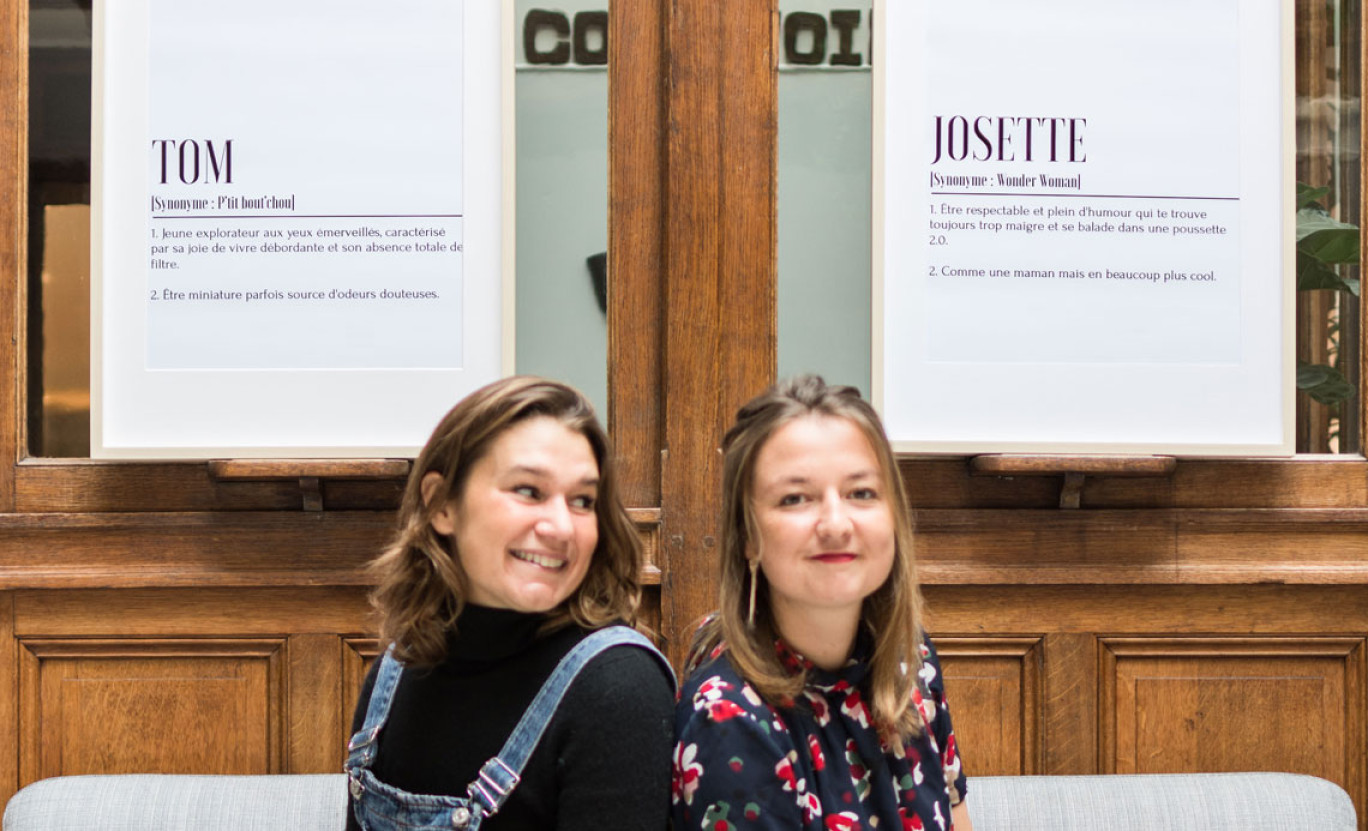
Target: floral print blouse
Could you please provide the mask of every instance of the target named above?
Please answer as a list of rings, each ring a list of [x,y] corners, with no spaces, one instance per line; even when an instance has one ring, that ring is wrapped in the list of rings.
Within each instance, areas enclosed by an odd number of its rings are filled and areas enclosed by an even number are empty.
[[[904,743],[882,741],[865,705],[868,645],[857,644],[856,657],[838,672],[822,671],[781,642],[775,644],[782,662],[794,671],[807,667],[807,685],[792,707],[772,707],[741,679],[720,648],[684,683],[676,710],[676,743],[673,762],[672,814],[675,831],[747,831],[751,829],[821,831],[946,831],[951,825],[950,807],[965,798],[965,780],[945,698],[939,665],[933,646],[923,638],[921,681],[912,697],[928,729]]]

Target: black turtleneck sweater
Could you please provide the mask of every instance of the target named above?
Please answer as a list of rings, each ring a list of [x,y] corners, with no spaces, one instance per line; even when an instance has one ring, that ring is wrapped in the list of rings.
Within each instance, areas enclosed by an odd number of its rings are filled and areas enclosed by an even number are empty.
[[[482,831],[605,829],[665,829],[669,813],[674,693],[665,671],[654,657],[638,647],[618,646],[593,658],[571,685],[525,769],[521,781],[498,814],[482,824]],[[381,781],[412,793],[463,795],[482,765],[499,750],[559,660],[589,633],[573,625],[539,638],[543,616],[467,605],[460,618],[443,664],[429,670],[404,670],[371,769]],[[365,680],[351,726],[353,734],[362,727],[379,663],[377,659]],[[347,829],[360,829],[349,809]]]

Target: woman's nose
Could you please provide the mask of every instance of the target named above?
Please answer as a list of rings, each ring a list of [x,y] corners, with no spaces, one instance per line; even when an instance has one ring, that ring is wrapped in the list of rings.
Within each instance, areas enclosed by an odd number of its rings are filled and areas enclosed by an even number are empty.
[[[848,511],[848,507],[838,494],[827,494],[823,499],[820,505],[818,517],[817,532],[825,538],[843,538],[849,535],[852,529],[852,524]]]
[[[536,526],[537,533],[547,538],[559,540],[568,539],[574,529],[570,510],[565,497],[554,497],[546,500],[543,504],[544,511]]]

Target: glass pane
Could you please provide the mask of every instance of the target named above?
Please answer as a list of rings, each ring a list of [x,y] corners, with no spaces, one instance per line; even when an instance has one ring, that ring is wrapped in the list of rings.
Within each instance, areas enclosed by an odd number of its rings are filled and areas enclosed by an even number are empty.
[[[30,67],[28,251],[29,329],[28,379],[30,408],[28,428],[30,453],[42,456],[86,456],[89,452],[89,268],[91,9],[90,0],[33,0],[30,7]]]
[[[1296,134],[1297,138],[1296,181],[1328,191],[1318,200],[1337,220],[1360,225],[1360,95],[1361,9],[1357,2],[1342,0],[1297,0]],[[1360,321],[1358,298],[1346,291],[1317,289],[1298,291],[1298,361],[1333,368],[1343,377],[1346,389],[1359,387],[1358,368]],[[1361,452],[1363,445],[1358,416],[1362,406],[1359,396],[1326,406],[1304,391],[1298,397],[1298,450],[1304,452]],[[1358,280],[1357,264],[1337,267],[1341,277]],[[1333,389],[1316,393],[1335,398]]]
[[[871,377],[871,123],[870,7],[830,0],[782,0],[779,61],[777,264],[778,268],[778,370],[781,377],[800,372],[820,372],[829,382],[855,385],[868,397]]]
[[[555,4],[554,12],[527,0],[519,0],[516,4],[517,255],[516,364],[518,372],[544,375],[570,383],[587,394],[603,419],[607,414],[606,248],[607,244],[607,32],[607,0],[585,0]]]
[[[871,246],[871,133],[870,5],[828,0],[780,0],[778,184],[778,362],[780,374],[817,370],[833,381],[855,384],[868,393],[870,384]],[[1357,225],[1360,221],[1360,5],[1350,0],[1298,0],[1296,16],[1297,180],[1327,190],[1319,201],[1336,220]],[[1338,370],[1348,384],[1343,389],[1358,389],[1359,299],[1345,290],[1315,289],[1298,292],[1298,360]],[[1359,395],[1325,406],[1304,392],[1298,394],[1297,430],[1299,452],[1360,452],[1364,442],[1358,432]],[[1359,278],[1357,264],[1332,267],[1351,284]],[[1317,394],[1334,394],[1333,383]]]
[[[517,152],[517,370],[561,378],[583,389],[606,416],[606,323],[605,312],[607,184],[607,14],[604,0],[589,0],[578,10],[546,12],[519,1],[515,29]],[[29,363],[29,452],[35,456],[82,457],[89,456],[89,251],[91,59],[91,0],[30,0]]]

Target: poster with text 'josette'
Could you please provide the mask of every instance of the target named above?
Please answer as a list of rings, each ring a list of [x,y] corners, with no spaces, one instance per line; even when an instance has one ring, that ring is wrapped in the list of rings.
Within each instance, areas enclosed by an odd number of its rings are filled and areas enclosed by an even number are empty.
[[[1290,23],[1279,0],[972,0],[954,3],[883,3],[876,9],[875,342],[875,390],[890,435],[901,450],[933,452],[1143,452],[1194,455],[1279,455],[1292,453]]]
[[[441,415],[466,392],[503,374],[505,301],[503,171],[505,162],[503,4],[486,0],[402,0],[382,5],[354,0],[243,0],[228,4],[199,0],[138,0],[99,16],[95,206],[92,454],[113,457],[223,457],[412,455]]]

